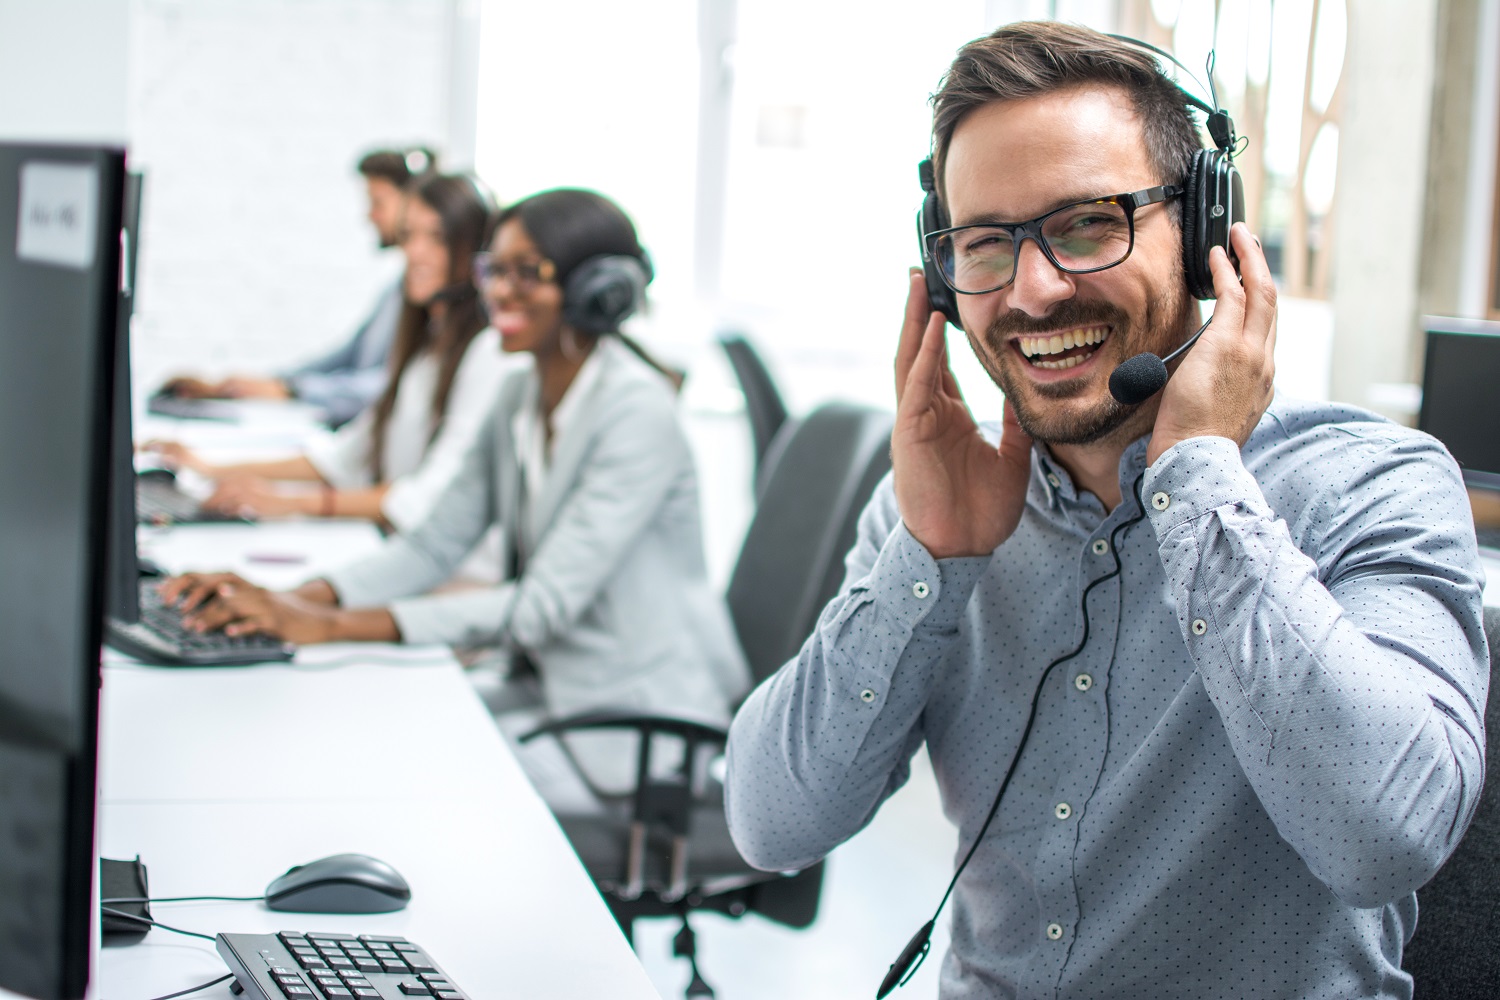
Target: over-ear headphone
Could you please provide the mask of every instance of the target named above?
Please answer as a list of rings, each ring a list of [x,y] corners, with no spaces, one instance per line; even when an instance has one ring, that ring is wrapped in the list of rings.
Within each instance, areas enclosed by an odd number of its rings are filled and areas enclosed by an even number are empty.
[[[563,317],[565,322],[580,332],[595,335],[618,331],[621,324],[644,305],[646,287],[654,277],[649,257],[643,250],[641,256],[621,254],[599,255],[585,260],[573,268],[564,281]]]
[[[1228,238],[1231,225],[1244,219],[1243,181],[1232,161],[1237,140],[1232,119],[1224,110],[1207,104],[1172,81],[1186,103],[1208,115],[1206,123],[1216,149],[1198,149],[1183,184],[1181,219],[1184,274],[1189,292],[1197,299],[1214,299],[1212,275],[1208,263],[1210,249],[1217,244],[1229,252]],[[942,313],[955,327],[962,329],[955,293],[941,277],[928,235],[950,227],[949,216],[938,195],[933,165],[930,157],[919,164],[919,180],[926,195],[916,221],[930,307]],[[1109,37],[1148,50],[1186,69],[1173,55],[1145,42],[1113,34]],[[1218,103],[1212,84],[1213,53],[1209,55],[1208,65],[1211,97]]]

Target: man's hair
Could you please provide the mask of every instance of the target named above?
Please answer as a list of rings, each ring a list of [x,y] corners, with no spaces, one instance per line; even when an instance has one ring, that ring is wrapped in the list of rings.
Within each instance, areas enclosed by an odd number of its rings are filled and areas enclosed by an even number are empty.
[[[412,147],[404,150],[376,150],[364,155],[357,164],[358,172],[368,179],[380,179],[385,180],[402,189],[406,188],[411,182],[436,173],[437,169],[437,154],[425,147]]]
[[[1026,99],[1082,85],[1114,86],[1125,90],[1142,125],[1148,157],[1159,183],[1176,184],[1187,176],[1195,152],[1203,146],[1182,91],[1161,73],[1151,52],[1085,27],[1055,22],[1013,22],[965,45],[957,55],[932,98],[935,176],[941,192],[947,151],[956,128],[968,113],[991,102]]]

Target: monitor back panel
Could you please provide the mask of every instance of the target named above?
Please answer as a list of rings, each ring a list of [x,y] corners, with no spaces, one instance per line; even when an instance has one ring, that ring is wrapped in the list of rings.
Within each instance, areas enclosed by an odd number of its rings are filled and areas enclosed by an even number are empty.
[[[95,148],[0,145],[0,988],[39,998],[81,998],[87,985],[90,940],[98,670],[114,342],[116,333],[123,153]]]

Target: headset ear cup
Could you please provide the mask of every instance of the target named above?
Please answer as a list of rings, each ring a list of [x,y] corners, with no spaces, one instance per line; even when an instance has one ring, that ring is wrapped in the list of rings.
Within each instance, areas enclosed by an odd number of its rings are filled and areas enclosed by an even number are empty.
[[[949,224],[946,213],[935,191],[928,191],[919,214],[918,225],[919,242],[924,268],[924,278],[930,309],[941,312],[955,328],[962,330],[962,324],[957,307],[955,294],[939,274],[939,266],[935,258],[930,256],[925,234],[947,228]]]
[[[1213,298],[1211,278],[1208,274],[1207,261],[1208,247],[1203,244],[1204,224],[1206,220],[1205,189],[1211,185],[1205,183],[1212,153],[1207,150],[1199,150],[1195,155],[1185,183],[1180,215],[1181,221],[1184,275],[1189,292],[1196,299]],[[1203,290],[1207,279],[1207,292]]]
[[[603,255],[585,260],[570,272],[564,284],[563,318],[568,324],[580,332],[596,335],[617,331],[622,323],[639,309],[644,302],[645,288],[650,279],[647,269],[641,260],[629,255]]]

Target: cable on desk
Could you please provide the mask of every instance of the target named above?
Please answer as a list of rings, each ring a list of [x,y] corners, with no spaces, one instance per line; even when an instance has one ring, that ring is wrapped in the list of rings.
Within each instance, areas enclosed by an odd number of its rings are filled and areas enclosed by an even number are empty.
[[[194,987],[170,994],[155,998],[152,1000],[171,1000],[204,990],[210,988],[233,978],[233,973],[229,973],[219,978]]]
[[[101,912],[118,918],[159,928],[167,931],[212,941],[216,940],[215,936],[200,933],[169,926],[152,919],[143,917],[105,906],[101,906]]]
[[[236,902],[247,901],[251,902],[262,901],[267,897],[263,895],[248,897],[214,896],[166,897],[121,897],[105,898],[100,901],[102,905],[132,903],[163,903],[197,901],[227,901]]]

